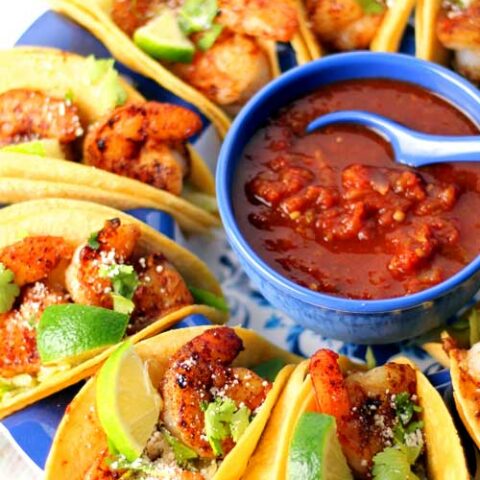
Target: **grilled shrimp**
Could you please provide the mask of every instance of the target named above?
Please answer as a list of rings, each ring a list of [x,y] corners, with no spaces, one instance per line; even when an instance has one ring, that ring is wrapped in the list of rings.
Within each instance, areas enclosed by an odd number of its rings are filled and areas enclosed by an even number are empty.
[[[380,13],[373,13],[369,14],[365,13],[360,3],[356,0],[306,0],[306,6],[312,25],[314,31],[319,38],[321,42],[326,44],[337,50],[341,51],[363,49],[369,48],[370,44],[378,29],[383,19],[385,9]]]
[[[474,82],[480,82],[480,0],[473,0],[467,8],[461,8],[456,4],[440,11],[437,21],[437,34],[441,43],[447,48],[455,51],[455,66],[458,71]]]
[[[0,250],[0,262],[14,273],[15,283],[21,287],[27,284],[33,283],[50,277],[54,278],[57,273],[61,276],[72,256],[73,252],[73,247],[61,237],[47,236],[32,236],[8,246]],[[63,283],[60,279],[59,283]]]
[[[97,235],[98,248],[94,248],[88,244],[79,246],[76,251],[66,273],[66,286],[74,302],[82,304],[99,306],[112,309],[113,303],[111,295],[112,287],[111,279],[100,275],[100,270],[102,266],[125,263],[131,256],[140,235],[139,228],[134,224],[121,225],[120,219],[113,219],[107,221]]]
[[[186,344],[170,359],[169,366],[165,373],[160,389],[164,404],[162,419],[169,430],[184,443],[193,449],[203,458],[216,458],[204,434],[204,414],[200,407],[201,403],[212,401],[217,394],[231,398],[239,406],[243,401],[252,411],[261,406],[272,385],[246,368],[231,368],[230,364],[243,349],[243,343],[233,330],[227,327],[219,327],[208,330]],[[232,439],[226,439],[222,445],[225,455],[234,445]]]
[[[0,376],[8,378],[24,373],[33,374],[38,373],[40,362],[36,346],[36,331],[35,327],[41,315],[47,306],[68,302],[68,296],[63,291],[53,289],[40,281],[24,288],[15,308],[7,313],[0,315]]]
[[[185,306],[193,304],[194,300],[183,278],[171,263],[161,254],[152,254],[145,258],[139,259],[135,268],[138,274],[139,284],[135,292],[133,300],[135,307],[133,314],[134,321],[131,328],[134,332],[140,330],[153,321],[172,310]]]
[[[183,180],[189,170],[189,159],[185,144],[186,140],[201,129],[201,120],[197,114],[181,106],[152,102],[148,102],[141,104],[131,104],[118,108],[88,132],[84,145],[84,162],[95,167],[138,180],[177,195],[182,192]]]
[[[291,40],[297,31],[299,22],[296,7],[288,0],[277,0],[273,9],[270,0],[219,0],[218,4],[220,11],[217,21],[233,32],[246,34],[251,36],[279,41],[287,42]]]
[[[63,144],[71,143],[79,137],[83,135],[83,131],[79,116],[77,107],[67,100],[50,97],[39,91],[24,89],[13,89],[0,95],[0,145],[4,145],[25,142],[41,138],[56,138]]]
[[[245,35],[227,32],[222,34],[215,44],[207,52],[197,52],[192,64],[178,64],[172,65],[173,71],[188,83],[192,85],[210,99],[218,104],[228,106],[230,113],[236,113],[241,106],[255,93],[271,80],[272,74],[267,54],[253,38]]]
[[[373,457],[393,441],[391,436],[396,414],[391,401],[397,393],[407,392],[412,396],[416,391],[416,372],[408,365],[390,363],[367,372],[353,373],[345,378],[338,363],[338,355],[332,351],[321,349],[313,356],[310,363],[310,373],[316,396],[318,411],[335,416],[337,423],[337,432],[344,453],[350,466],[358,478],[370,478]]]
[[[113,0],[112,5],[111,16],[116,25],[129,36],[133,36],[134,32],[150,20],[165,4],[165,0]]]

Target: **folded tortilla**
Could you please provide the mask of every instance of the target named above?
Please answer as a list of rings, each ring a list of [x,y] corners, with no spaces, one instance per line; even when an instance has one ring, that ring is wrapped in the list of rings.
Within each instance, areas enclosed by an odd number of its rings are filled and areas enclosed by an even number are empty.
[[[7,203],[42,198],[72,198],[93,201],[121,209],[144,207],[161,209],[174,216],[182,229],[189,232],[203,232],[220,224],[218,216],[183,198],[133,179],[82,164],[63,160],[11,152],[4,152],[0,150],[0,195],[3,203]],[[13,89],[24,89],[37,90],[56,98],[64,98],[66,94],[71,95],[84,125],[92,125],[110,112],[113,106],[111,101],[105,101],[105,92],[91,77],[89,69],[93,60],[68,52],[42,47],[18,47],[0,52],[0,94]],[[185,182],[201,194],[215,196],[214,178],[209,168],[192,145],[188,145],[191,162],[191,170]],[[141,94],[119,77],[118,82],[126,94],[126,102],[145,102]]]
[[[187,285],[207,291],[219,297],[223,296],[220,285],[204,262],[184,248],[144,223],[129,215],[111,208],[88,202],[69,200],[49,199],[21,203],[0,209],[0,249],[14,243],[27,236],[49,235],[62,237],[76,246],[84,244],[92,233],[102,228],[106,220],[118,218],[125,224],[136,224],[140,228],[141,236],[137,244],[136,253],[145,254],[160,252],[174,265],[185,281]],[[53,374],[40,383],[0,402],[0,419],[36,401],[92,375],[115,348],[113,345],[91,358]],[[130,337],[133,343],[161,332],[191,314],[202,313],[215,323],[224,323],[227,318],[226,314],[214,308],[203,305],[190,305],[179,309],[163,316]]]
[[[281,480],[286,479],[289,446],[299,419],[302,414],[307,411],[315,410],[315,395],[308,372],[309,360],[298,365],[289,380],[270,418],[260,443],[248,466],[248,472],[244,479],[249,480],[264,478]],[[395,359],[396,362],[408,364],[416,369],[417,383],[417,393],[422,410],[422,419],[424,423],[424,433],[426,444],[427,467],[430,480],[469,479],[469,476],[463,451],[460,440],[452,419],[440,395],[421,372],[408,359]],[[354,364],[344,357],[340,357],[339,362],[343,371],[365,370],[365,366]]]
[[[100,425],[95,409],[95,378],[92,378],[82,389],[69,406],[56,434],[46,465],[46,480],[54,480],[66,478],[70,480],[83,479],[85,473],[107,446],[107,439]],[[247,471],[247,464],[257,445],[273,408],[295,366],[287,365],[279,372],[267,397],[260,410],[236,445],[222,462],[213,480],[240,480]],[[135,349],[142,359],[150,364],[150,374],[154,385],[157,389],[168,364],[169,358],[185,344],[211,327],[194,327],[175,331],[166,332],[137,344]],[[241,328],[234,329],[243,341],[244,348],[232,365],[250,368],[271,359],[280,359],[289,364],[297,364],[300,358],[274,346],[253,331]]]

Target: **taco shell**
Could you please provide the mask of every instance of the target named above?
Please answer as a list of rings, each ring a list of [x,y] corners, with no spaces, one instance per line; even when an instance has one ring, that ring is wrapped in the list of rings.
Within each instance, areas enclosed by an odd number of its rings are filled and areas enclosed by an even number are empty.
[[[80,391],[68,408],[55,437],[46,466],[46,480],[55,480],[66,477],[70,480],[82,479],[85,472],[94,462],[97,457],[107,446],[105,435],[102,430],[95,411],[95,378],[92,378]],[[287,365],[279,373],[260,411],[251,423],[234,448],[224,459],[215,475],[213,480],[239,480],[246,470],[249,459],[254,451],[276,401],[294,368],[294,365]],[[150,363],[150,372],[153,384],[157,387],[167,367],[169,358],[182,346],[211,327],[194,327],[180,330],[166,332],[137,344],[135,349],[142,359]],[[245,348],[235,360],[234,365],[251,367],[273,358],[279,358],[288,363],[297,363],[302,359],[271,344],[254,332],[241,328],[235,328],[236,333],[242,338]]]
[[[140,207],[161,209],[174,216],[182,229],[189,232],[203,232],[220,225],[218,217],[181,197],[136,180],[86,165],[64,160],[0,150],[0,196],[4,204],[40,198],[70,198],[92,201],[123,210]],[[78,107],[83,126],[91,125],[100,120],[116,106],[108,90],[118,81],[125,94],[124,102],[145,102],[143,96],[121,78],[111,66],[99,65],[93,57],[86,58],[72,53],[43,47],[20,47],[0,52],[0,94],[13,89],[26,89],[37,90],[58,98],[64,98],[67,93]],[[214,197],[215,187],[213,176],[208,167],[193,146],[188,144],[191,171],[185,181],[199,193]],[[104,66],[106,71],[103,79],[95,78],[95,71]],[[111,100],[102,102],[103,97]]]
[[[181,274],[187,284],[210,292],[218,296],[222,296],[221,288],[206,264],[184,248],[147,225],[129,215],[111,208],[87,202],[71,200],[48,199],[20,203],[0,210],[0,248],[13,244],[27,235],[50,235],[62,237],[76,246],[85,243],[91,233],[100,229],[107,219],[118,218],[125,223],[133,223],[139,226],[141,234],[136,251],[142,254],[158,251],[162,252]],[[0,419],[38,400],[67,387],[93,374],[116,347],[112,345],[97,355],[77,365],[68,365],[67,369],[53,374],[39,384],[8,399],[0,400]],[[205,305],[190,305],[165,315],[142,330],[130,337],[133,343],[161,332],[191,314],[202,313],[215,323],[225,323],[226,314]]]
[[[270,418],[257,450],[250,460],[245,480],[272,479],[282,480],[286,478],[289,445],[299,419],[304,412],[315,409],[315,397],[308,372],[309,360],[298,365],[289,380]],[[460,440],[452,419],[440,395],[429,382],[426,378],[408,359],[398,358],[395,362],[408,364],[416,369],[417,383],[417,394],[419,398],[419,402],[423,409],[424,432],[427,448],[427,467],[430,480],[469,479],[469,476],[463,451]],[[344,357],[340,357],[339,362],[343,371],[367,370],[364,365],[354,364]]]

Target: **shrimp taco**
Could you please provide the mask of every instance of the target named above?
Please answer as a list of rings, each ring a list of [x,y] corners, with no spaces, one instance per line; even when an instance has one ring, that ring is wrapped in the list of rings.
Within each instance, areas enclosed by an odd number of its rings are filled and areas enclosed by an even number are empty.
[[[0,194],[3,203],[50,197],[73,198],[98,202],[121,209],[144,207],[159,208],[173,215],[181,227],[188,231],[202,231],[219,224],[215,211],[214,180],[208,168],[193,147],[187,143],[189,138],[201,129],[201,118],[196,113],[178,105],[146,101],[138,92],[121,79],[113,66],[113,60],[87,58],[61,51],[37,47],[11,49],[0,53]]]
[[[416,0],[400,0],[393,2],[386,0],[304,0],[304,7],[301,17],[301,30],[304,41],[312,58],[319,58],[324,52],[333,51],[346,51],[368,49],[374,51],[395,52],[399,50],[401,40],[416,2]]]
[[[461,74],[476,83],[480,83],[480,0],[418,0],[416,11],[415,29],[416,41],[416,55],[420,58],[441,63],[448,63],[451,56],[453,56],[453,66]]]
[[[294,367],[299,358],[274,346],[252,331],[240,328],[218,327],[195,327],[176,331],[169,331],[135,345],[134,349],[127,344],[121,346],[107,361],[97,375],[86,384],[68,408],[57,432],[46,466],[46,479],[92,480],[161,478],[165,480],[239,480],[246,471],[248,461],[255,449],[273,407]]]
[[[291,42],[297,53],[299,64],[311,60],[298,30],[298,20],[299,10],[297,0],[277,0],[273,3],[263,0],[180,0],[176,1],[154,0],[51,0],[53,8],[71,17],[89,30],[107,46],[115,57],[131,68],[156,81],[162,86],[199,108],[216,126],[222,136],[229,129],[230,121],[226,114],[234,114],[259,90],[280,72],[276,49],[276,42]]]
[[[135,218],[113,209],[88,202],[52,199],[20,203],[0,210],[0,352],[0,418],[91,375],[114,347],[125,337],[129,337],[133,343],[162,331],[191,313],[203,313],[216,323],[226,321],[227,308],[219,285],[206,265],[193,254]]]
[[[316,351],[311,360],[301,363],[291,376],[271,416],[259,446],[250,461],[245,479],[271,478],[292,480],[310,478],[329,478],[326,472],[339,479],[395,478],[410,479],[427,478],[431,480],[470,479],[462,447],[452,419],[440,395],[418,369],[406,359],[399,359],[369,370],[364,366],[355,364],[329,350]]]

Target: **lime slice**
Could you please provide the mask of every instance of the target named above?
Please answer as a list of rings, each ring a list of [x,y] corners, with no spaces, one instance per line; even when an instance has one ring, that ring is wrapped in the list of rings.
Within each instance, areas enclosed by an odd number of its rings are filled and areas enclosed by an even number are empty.
[[[98,307],[74,304],[65,304],[63,305],[53,305],[46,308],[41,317],[37,331],[37,344],[42,364],[54,363],[60,361],[76,363],[94,355],[98,350],[120,342],[125,334],[129,319],[128,315]]]
[[[289,449],[287,469],[287,480],[352,480],[353,478],[346,461],[336,434],[336,422],[334,417],[328,415],[311,412],[302,414],[297,424]]]
[[[136,30],[133,37],[135,44],[149,55],[157,59],[167,61],[189,63],[193,60],[193,56],[195,52],[195,48],[192,42],[184,35],[179,26],[175,15],[170,9],[164,9],[160,15],[154,18],[145,25]]]
[[[57,139],[42,139],[23,143],[5,146],[0,151],[40,156],[45,157],[61,159],[65,159],[65,154],[60,143]]]
[[[161,408],[161,399],[151,382],[146,365],[135,352],[131,344],[127,341],[118,348],[105,363],[99,372],[96,382],[96,403],[98,418],[110,442],[120,454],[124,455],[128,461],[134,461],[140,456],[158,421]]]

